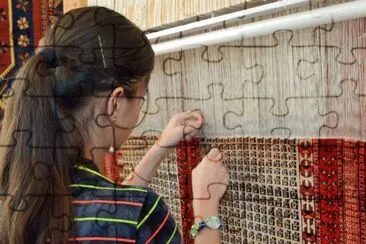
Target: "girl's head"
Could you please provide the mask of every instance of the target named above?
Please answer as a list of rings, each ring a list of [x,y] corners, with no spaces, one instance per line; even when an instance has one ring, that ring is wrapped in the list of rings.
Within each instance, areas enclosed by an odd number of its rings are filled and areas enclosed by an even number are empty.
[[[44,242],[47,238],[56,243],[66,236],[71,228],[72,210],[68,185],[70,181],[70,170],[80,156],[85,156],[88,150],[99,148],[106,151],[110,145],[118,147],[128,136],[136,125],[144,97],[154,64],[154,53],[144,33],[134,24],[118,13],[102,7],[88,7],[73,10],[67,13],[54,24],[42,41],[43,46],[19,70],[12,85],[12,93],[8,100],[0,138],[0,191],[10,196],[4,198],[1,222],[1,229],[8,228],[7,233],[1,233],[1,242],[25,243]],[[10,229],[7,223],[14,223]]]
[[[44,56],[52,62],[54,54],[58,64],[50,75],[55,77],[57,103],[82,126],[87,134],[83,136],[89,142],[93,139],[88,136],[98,136],[99,145],[104,137],[109,138],[105,143],[111,145],[111,133],[107,136],[106,127],[112,128],[111,123],[118,129],[114,131],[116,141],[114,146],[121,144],[135,126],[140,107],[136,106],[142,103],[147,90],[147,84],[154,66],[154,53],[148,40],[144,34],[138,27],[118,13],[105,8],[95,7],[90,7],[71,11],[53,25],[53,27],[43,39],[44,44],[40,51],[40,56]]]

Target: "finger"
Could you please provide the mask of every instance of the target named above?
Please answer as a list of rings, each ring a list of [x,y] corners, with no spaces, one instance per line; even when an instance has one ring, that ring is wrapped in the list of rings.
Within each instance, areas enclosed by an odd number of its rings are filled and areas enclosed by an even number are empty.
[[[183,113],[185,114],[184,118],[186,122],[195,122],[195,127],[199,128],[200,127],[203,125],[204,120],[203,113],[202,115],[201,111],[197,110],[198,111],[192,111],[188,113],[187,112]]]
[[[188,118],[190,119],[186,119],[180,123],[183,125],[186,125],[192,128],[192,129],[196,129],[198,130],[202,128],[203,126],[203,120],[198,118]]]
[[[183,127],[183,131],[184,135],[189,135],[194,136],[198,134],[200,130],[201,129],[199,129],[188,124],[187,124]]]
[[[197,126],[193,126],[189,124],[187,124],[183,126],[183,131],[184,135],[190,134],[194,134],[197,135],[201,130],[201,128]]]
[[[176,125],[177,126],[182,126],[183,128],[183,133],[186,134],[194,130],[200,130],[203,126],[203,120],[198,116],[199,117],[192,115],[188,115],[184,113],[178,113],[180,114],[175,114],[172,118],[172,119]]]
[[[193,113],[201,113],[202,114],[201,110],[196,108],[197,109],[193,109],[185,111],[184,113],[188,114]]]
[[[187,119],[193,119],[196,117],[192,116],[193,115],[189,113],[189,114],[185,112],[181,112],[183,113],[177,113],[172,116],[172,120],[176,121],[178,123],[183,124],[181,125],[185,124]]]
[[[206,158],[212,162],[217,162],[222,161],[223,156],[221,152],[216,148],[212,148],[214,149],[211,149],[209,153],[206,156]]]
[[[190,114],[193,115],[194,119],[193,117],[192,119],[200,120],[198,121],[203,121],[204,119],[204,117],[201,111],[195,111]]]
[[[200,130],[191,130],[193,131],[189,131],[189,132],[184,134],[184,138],[187,138],[188,137],[192,139],[196,137],[200,132]]]
[[[174,114],[173,117],[176,117],[182,119],[196,119],[200,117],[202,117],[202,113],[198,110],[190,110],[188,111],[182,112]]]
[[[192,137],[193,138],[197,136],[199,134],[200,130],[194,130],[186,134]]]
[[[203,120],[202,118],[197,118],[199,119],[195,119],[187,120],[186,119],[185,124],[190,126],[191,127],[195,129],[200,130],[203,126],[204,125]]]
[[[218,158],[222,157],[220,151],[216,148],[212,148],[208,154],[203,158],[201,162],[197,165],[196,166],[193,170],[193,171],[197,168],[199,164],[204,162],[205,161],[218,163],[222,163],[221,161],[217,161],[217,162],[210,160],[210,156],[211,158],[214,157],[212,158],[218,157]]]

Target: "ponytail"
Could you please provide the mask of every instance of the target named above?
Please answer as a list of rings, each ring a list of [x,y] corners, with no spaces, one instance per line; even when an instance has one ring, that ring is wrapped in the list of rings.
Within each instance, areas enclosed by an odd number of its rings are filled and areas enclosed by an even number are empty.
[[[64,128],[73,128],[72,122],[60,117],[62,112],[54,100],[55,87],[57,82],[52,68],[47,65],[47,58],[37,53],[19,70],[12,85],[13,94],[8,100],[0,136],[0,188],[2,195],[2,215],[0,223],[1,229],[1,243],[60,243],[60,239],[65,241],[71,230],[72,220],[72,212],[71,197],[68,187],[70,183],[70,168],[80,149],[76,146],[70,147],[71,140],[77,145],[83,145],[78,136],[71,136],[70,132],[63,131]],[[61,119],[63,127],[61,128]]]
[[[0,222],[0,243],[50,243],[58,243],[73,234],[72,227],[73,220],[71,196],[69,191],[70,177],[70,170],[77,161],[88,145],[84,142],[90,139],[94,128],[87,125],[94,124],[94,109],[96,101],[91,97],[104,97],[108,101],[108,96],[116,87],[121,86],[132,95],[138,81],[152,72],[154,65],[154,52],[147,38],[141,30],[121,14],[103,7],[94,6],[71,10],[57,21],[51,29],[45,33],[43,41],[46,48],[30,58],[19,70],[11,87],[12,94],[7,100],[0,136],[0,195],[2,202],[2,214]]]

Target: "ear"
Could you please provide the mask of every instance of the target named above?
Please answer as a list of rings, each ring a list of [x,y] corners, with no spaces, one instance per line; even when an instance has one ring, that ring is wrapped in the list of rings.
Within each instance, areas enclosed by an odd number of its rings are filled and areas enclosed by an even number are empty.
[[[118,88],[114,89],[109,98],[108,97],[107,110],[108,115],[111,119],[115,116],[117,109],[118,111],[119,105],[119,98],[121,98],[124,94],[124,89],[121,87],[116,87]]]

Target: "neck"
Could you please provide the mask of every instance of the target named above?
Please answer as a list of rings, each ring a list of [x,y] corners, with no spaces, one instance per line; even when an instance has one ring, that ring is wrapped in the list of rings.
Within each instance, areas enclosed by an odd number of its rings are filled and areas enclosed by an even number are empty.
[[[83,156],[88,159],[92,160],[96,165],[98,169],[101,174],[105,175],[104,164],[105,160],[104,157],[106,153],[109,153],[109,149],[108,144],[110,147],[110,138],[106,138],[105,134],[106,135],[111,135],[112,133],[111,129],[112,128],[108,127],[103,130],[94,134],[86,139],[87,142],[84,147],[83,152]]]
[[[95,148],[88,146],[86,146],[84,150],[84,157],[93,161],[96,165],[97,166],[100,173],[102,174],[106,173],[104,171],[104,157],[105,153],[109,153],[107,149],[101,149]]]

